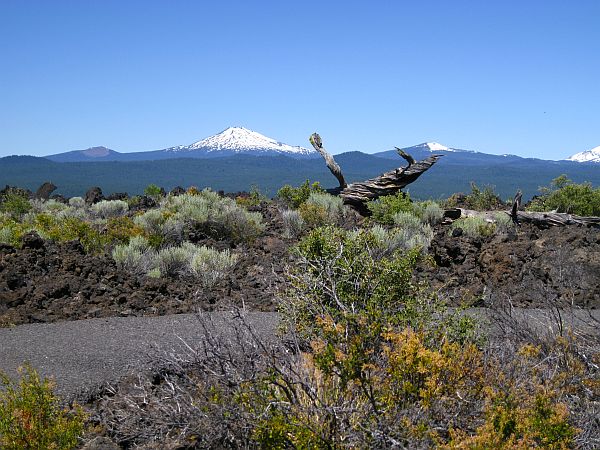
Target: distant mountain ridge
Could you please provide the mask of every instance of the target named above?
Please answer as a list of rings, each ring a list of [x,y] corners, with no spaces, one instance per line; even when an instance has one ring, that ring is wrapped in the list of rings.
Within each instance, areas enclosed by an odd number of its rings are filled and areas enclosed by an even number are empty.
[[[229,127],[221,132],[188,145],[181,145],[158,150],[138,152],[123,153],[101,146],[50,155],[44,158],[57,162],[88,162],[111,161],[148,161],[178,158],[210,158],[225,157],[241,154],[257,156],[289,156],[293,158],[319,158],[319,154],[315,150],[297,146],[292,146],[243,127]],[[496,155],[450,147],[436,142],[426,142],[402,149],[417,159],[422,159],[434,153],[444,154],[468,164],[504,163],[533,158],[525,158],[511,154]],[[575,154],[565,160],[573,162],[600,162],[600,146],[593,149]],[[396,150],[390,150],[372,154],[377,157],[388,158],[398,158]],[[551,163],[557,161],[547,161]]]
[[[245,154],[257,156],[267,156],[282,155],[297,158],[317,157],[318,153],[314,150],[298,146],[292,146],[278,141],[251,130],[241,127],[230,127],[217,134],[195,142],[189,145],[182,145],[159,150],[140,152],[122,153],[103,147],[93,147],[83,150],[78,150],[46,156],[49,160],[57,162],[125,161],[146,161],[179,158],[204,158],[225,157],[237,154]]]

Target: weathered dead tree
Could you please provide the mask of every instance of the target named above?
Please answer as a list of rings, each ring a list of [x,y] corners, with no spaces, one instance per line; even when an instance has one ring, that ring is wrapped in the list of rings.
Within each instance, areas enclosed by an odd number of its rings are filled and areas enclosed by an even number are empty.
[[[344,203],[352,207],[363,215],[368,215],[369,211],[366,205],[368,201],[376,199],[382,196],[395,194],[403,188],[414,181],[434,164],[442,155],[433,155],[423,160],[417,162],[409,155],[403,152],[398,154],[408,161],[408,167],[401,167],[387,172],[377,177],[364,181],[347,184],[344,178],[340,167],[335,161],[332,155],[324,149],[321,138],[317,133],[313,133],[309,139],[316,151],[320,153],[329,169],[339,182],[339,187],[335,192],[343,199]]]

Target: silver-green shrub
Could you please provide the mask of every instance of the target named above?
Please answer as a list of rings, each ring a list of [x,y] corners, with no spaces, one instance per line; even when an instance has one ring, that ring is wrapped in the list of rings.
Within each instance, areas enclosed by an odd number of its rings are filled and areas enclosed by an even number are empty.
[[[160,270],[161,275],[174,277],[186,275],[189,271],[190,265],[195,253],[195,245],[186,242],[183,246],[170,246],[162,249],[157,252],[154,267]]]
[[[496,227],[494,223],[486,221],[486,220],[480,217],[466,217],[457,219],[453,222],[450,228],[450,235],[453,230],[458,228],[462,229],[464,235],[471,237],[481,237],[490,236],[495,233]]]
[[[430,225],[424,223],[417,217],[411,213],[403,212],[399,212],[393,215],[393,221],[399,232],[404,248],[408,249],[416,247],[420,247],[426,250],[429,246],[433,237],[433,231]]]
[[[221,197],[216,193],[206,189],[196,194],[186,194],[178,196],[168,196],[161,205],[161,209],[173,214],[174,219],[185,225],[201,224],[209,222],[220,225],[234,240],[239,241],[252,240],[262,233],[264,226],[261,213],[249,212],[244,208],[238,205],[233,199]]]
[[[138,275],[141,275],[147,272],[153,265],[153,261],[155,257],[155,253],[149,246],[147,239],[141,236],[138,236],[131,239],[128,245],[116,245],[112,252],[112,256],[118,268]]]
[[[34,199],[30,201],[32,208],[32,212],[39,213],[54,215],[68,208],[68,205],[57,201],[53,199],[46,200],[38,199]]]
[[[433,226],[441,222],[443,218],[444,213],[444,209],[437,203],[432,201],[426,201],[413,204],[413,211],[423,222]]]
[[[82,197],[71,197],[68,202],[69,206],[76,208],[84,209],[86,207],[86,203]]]
[[[135,217],[133,220],[135,224],[141,227],[145,231],[149,234],[154,235],[162,235],[163,225],[167,219],[166,215],[159,209],[150,209],[144,213]]]
[[[88,217],[86,210],[83,208],[72,207],[70,206],[63,210],[62,210],[55,215],[59,219],[74,218],[82,220],[86,220]]]
[[[494,212],[495,228],[496,233],[507,233],[510,229],[514,229],[514,225],[512,220],[510,216],[504,212]]]
[[[300,213],[296,210],[290,209],[285,210],[281,211],[284,229],[283,236],[287,238],[295,238],[301,235],[301,234],[305,228],[305,223]]]
[[[122,215],[126,214],[129,209],[128,203],[122,200],[103,200],[91,206],[90,209],[96,216],[100,218],[105,219],[122,216]]]
[[[207,288],[211,288],[229,272],[233,268],[237,261],[237,255],[232,254],[229,250],[220,251],[204,246],[197,248],[191,262],[190,266],[192,274],[199,280],[203,287]]]
[[[343,202],[342,198],[323,192],[312,192],[306,202],[307,204],[322,208],[326,212],[327,224],[336,225],[347,215],[347,210]]]

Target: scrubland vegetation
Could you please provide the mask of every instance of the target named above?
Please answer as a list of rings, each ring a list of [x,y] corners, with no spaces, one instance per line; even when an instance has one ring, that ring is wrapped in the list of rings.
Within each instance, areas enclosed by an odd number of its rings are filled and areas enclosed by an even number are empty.
[[[95,421],[111,439],[131,446],[155,441],[181,448],[419,448],[462,449],[593,448],[600,445],[600,337],[581,333],[560,324],[551,333],[514,318],[501,306],[490,317],[493,326],[456,308],[449,308],[439,296],[413,276],[419,265],[432,264],[428,249],[445,213],[442,205],[432,201],[415,202],[404,192],[369,203],[370,217],[351,227],[353,213],[341,200],[308,181],[299,187],[283,186],[275,200],[280,212],[282,232],[291,247],[278,295],[282,326],[281,335],[270,343],[257,336],[239,309],[231,323],[236,339],[225,342],[213,339],[210,315],[200,316],[199,330],[205,334],[207,348],[170,361],[168,371],[102,399]],[[33,230],[45,239],[60,241],[78,239],[88,252],[110,252],[118,269],[138,276],[192,279],[207,290],[224,281],[238,260],[243,244],[250,244],[265,232],[264,215],[252,209],[267,201],[258,190],[234,200],[207,190],[190,189],[181,195],[166,195],[155,185],[145,190],[158,206],[138,211],[137,200],[102,201],[88,206],[82,198],[71,198],[67,204],[54,201],[30,201],[18,192],[8,192],[0,204],[0,241],[18,247],[24,235]],[[74,448],[85,418],[77,407],[69,414],[60,410],[48,384],[29,369],[18,386],[3,378],[6,389],[0,392],[0,442],[4,448]],[[473,184],[471,193],[460,200],[472,210],[496,210],[493,221],[462,217],[440,232],[446,235],[460,228],[462,235],[484,239],[514,229],[511,219],[500,210],[507,207],[488,186],[482,190]],[[534,209],[555,209],[582,215],[600,214],[600,192],[588,185],[576,185],[561,176],[527,207]],[[222,250],[190,242],[195,233],[232,243],[232,248]],[[452,197],[443,207],[456,206],[458,197]],[[491,328],[499,330],[499,337],[488,334]]]

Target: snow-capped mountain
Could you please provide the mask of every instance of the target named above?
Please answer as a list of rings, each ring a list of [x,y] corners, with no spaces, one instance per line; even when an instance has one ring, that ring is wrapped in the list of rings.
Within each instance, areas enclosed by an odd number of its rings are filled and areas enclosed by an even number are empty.
[[[450,148],[436,142],[426,142],[428,143],[424,143],[416,145],[410,148],[414,148],[424,150],[428,150],[432,152],[439,151],[448,151],[452,152],[456,151],[456,149]]]
[[[280,142],[254,131],[241,127],[230,127],[217,134],[198,141],[186,146],[179,146],[166,149],[163,151],[170,152],[175,152],[180,153],[182,157],[189,152],[198,152],[228,154],[243,153],[265,154],[270,153],[275,153],[290,156],[308,156],[315,155],[317,151],[297,146],[293,146]]]
[[[160,150],[140,152],[122,153],[107,149],[103,147],[95,147],[85,150],[80,150],[50,155],[45,158],[58,162],[122,161],[162,160],[180,158],[211,158],[231,156],[237,154],[242,154],[260,156],[271,156],[282,155],[297,158],[310,158],[319,156],[315,150],[286,144],[275,140],[259,133],[242,127],[230,127],[220,133],[195,142],[189,145],[181,145]]]
[[[591,162],[600,163],[600,146],[598,146],[589,150],[577,153],[568,158],[567,157],[567,161],[583,162]]]

